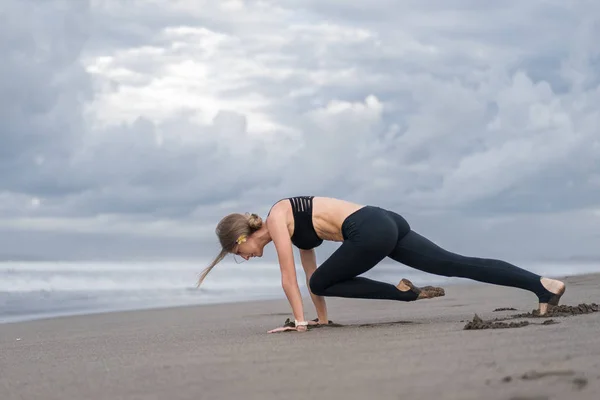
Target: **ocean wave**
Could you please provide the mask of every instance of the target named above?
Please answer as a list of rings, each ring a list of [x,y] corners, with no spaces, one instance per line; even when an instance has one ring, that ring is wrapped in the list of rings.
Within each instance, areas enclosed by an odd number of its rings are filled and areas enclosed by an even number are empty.
[[[11,276],[4,274],[0,274],[0,292],[20,292],[53,291],[78,292],[83,291],[150,291],[180,289],[196,289],[196,276],[185,277],[161,276],[145,276],[118,274],[111,276],[91,276],[87,275],[73,276],[55,275],[43,277],[16,275]],[[208,282],[200,288],[200,290],[231,289],[231,290],[240,289],[251,286],[257,286],[266,287],[279,285],[279,280],[260,279],[237,276]]]
[[[200,271],[195,264],[148,264],[146,268],[141,264],[119,263],[4,263],[0,267],[0,292],[75,291],[152,291],[195,288]],[[229,289],[233,290],[251,286],[259,286],[266,287],[280,284],[279,270],[265,264],[258,264],[251,267],[236,265],[232,266],[224,265],[213,271],[202,286],[202,289],[209,290]]]

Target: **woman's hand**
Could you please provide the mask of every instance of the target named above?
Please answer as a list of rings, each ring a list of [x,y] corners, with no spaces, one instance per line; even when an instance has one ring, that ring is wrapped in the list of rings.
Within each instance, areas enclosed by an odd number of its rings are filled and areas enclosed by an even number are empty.
[[[295,321],[290,321],[292,320],[288,317],[284,323],[283,327],[277,328],[274,329],[267,332],[268,333],[275,333],[289,331],[296,331],[303,332],[308,330],[308,327],[304,325],[296,326]],[[314,325],[313,321],[308,321],[306,322],[310,325]]]
[[[294,331],[303,332],[307,331],[307,326],[300,326],[296,327],[292,326],[284,326],[282,327],[276,328],[268,331],[267,333],[276,333],[288,331]]]
[[[287,318],[284,324],[284,326],[270,330],[266,333],[276,333],[290,331],[298,331],[303,332],[309,330],[309,327],[317,327],[332,324],[334,323],[330,320],[326,321],[321,321],[317,318],[307,321],[308,326],[303,326],[303,325],[296,327],[294,322],[289,318]]]

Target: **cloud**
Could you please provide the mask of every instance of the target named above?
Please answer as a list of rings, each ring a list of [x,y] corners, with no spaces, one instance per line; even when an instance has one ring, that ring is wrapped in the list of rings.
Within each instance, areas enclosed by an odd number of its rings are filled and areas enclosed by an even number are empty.
[[[0,190],[21,193],[42,194],[63,193],[69,189],[60,184],[54,185],[48,184],[42,166],[50,170],[71,152],[72,147],[78,143],[83,126],[82,113],[82,101],[91,99],[92,95],[90,77],[78,61],[87,34],[86,27],[89,17],[88,4],[83,1],[67,6],[64,2],[52,1],[41,4],[33,1],[9,1],[3,3],[4,17],[0,26],[0,49],[3,55],[3,61],[0,66],[0,118],[3,122],[0,142]]]
[[[507,231],[520,230],[528,217],[530,226],[594,225],[600,197],[600,145],[598,104],[600,100],[599,50],[594,41],[600,32],[600,6],[593,2],[509,1],[493,5],[466,0],[426,2],[284,1],[176,1],[168,2],[97,0],[72,4],[60,1],[7,3],[8,14],[24,16],[2,26],[2,51],[10,55],[0,68],[0,116],[7,122],[0,140],[0,226],[15,231],[80,233],[87,235],[112,233],[126,237],[183,237],[210,246],[215,240],[212,231],[220,216],[233,211],[266,212],[278,198],[299,194],[327,195],[394,208],[442,242],[453,243],[455,231],[463,231],[466,243],[483,236],[487,225],[503,219]],[[600,231],[582,230],[581,245],[557,253],[585,251]],[[519,253],[534,257],[544,250],[519,249]],[[452,223],[454,232],[439,227]]]

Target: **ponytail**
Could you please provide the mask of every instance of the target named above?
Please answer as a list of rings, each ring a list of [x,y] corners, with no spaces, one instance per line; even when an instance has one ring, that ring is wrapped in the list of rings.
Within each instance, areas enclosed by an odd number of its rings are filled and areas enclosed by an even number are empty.
[[[197,284],[197,288],[199,288],[201,284],[206,277],[209,272],[214,268],[214,266],[218,264],[228,253],[225,249],[222,249],[221,251],[208,267],[205,268],[200,275],[200,277]]]

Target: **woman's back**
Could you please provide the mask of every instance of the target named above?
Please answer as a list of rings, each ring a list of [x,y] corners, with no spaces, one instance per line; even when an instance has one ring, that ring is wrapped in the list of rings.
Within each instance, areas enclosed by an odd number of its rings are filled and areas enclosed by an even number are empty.
[[[313,202],[313,221],[314,227],[318,235],[325,240],[340,241],[344,240],[340,229],[347,216],[365,206],[363,205],[331,197],[314,197]]]

